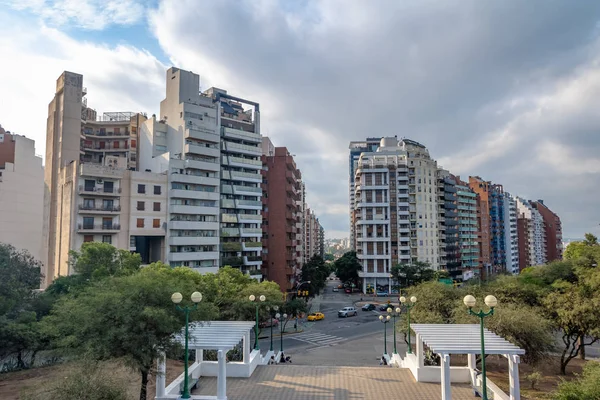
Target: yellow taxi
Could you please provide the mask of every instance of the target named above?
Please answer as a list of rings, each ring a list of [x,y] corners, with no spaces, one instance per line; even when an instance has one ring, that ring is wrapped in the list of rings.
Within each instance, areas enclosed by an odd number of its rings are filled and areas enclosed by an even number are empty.
[[[308,314],[307,321],[314,321],[323,320],[325,316],[324,315],[323,313],[318,312],[314,313]]]

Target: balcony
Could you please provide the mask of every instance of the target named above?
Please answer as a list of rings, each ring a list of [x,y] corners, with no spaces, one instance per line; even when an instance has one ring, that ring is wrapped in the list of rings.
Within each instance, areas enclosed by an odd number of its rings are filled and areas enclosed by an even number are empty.
[[[91,127],[82,129],[82,134],[86,136],[102,138],[117,139],[117,138],[122,139],[128,139],[130,135],[129,130],[125,130],[122,132],[116,133],[112,132],[108,132],[97,130],[94,131]]]
[[[253,196],[262,195],[262,189],[259,187],[246,186],[236,185],[232,185],[233,190],[233,194],[238,195],[248,195]]]
[[[259,156],[262,154],[262,149],[258,146],[253,146],[236,143],[230,142],[225,141],[223,147],[225,151],[236,153],[252,155]]]
[[[121,188],[99,187],[93,186],[95,187],[87,187],[83,185],[79,185],[79,193],[86,195],[93,195],[118,196],[121,192]]]
[[[196,125],[192,128],[187,128],[185,132],[185,138],[191,138],[216,143],[220,143],[220,137],[213,128],[212,129],[198,125]]]
[[[262,138],[260,134],[252,132],[238,130],[238,129],[223,127],[222,129],[223,137],[228,138],[240,139],[245,141],[249,141],[258,143],[262,143]]]
[[[190,143],[186,143],[184,151],[185,153],[201,155],[205,155],[215,157],[220,157],[220,149],[211,147],[202,146]]]
[[[225,165],[244,168],[253,168],[258,170],[262,168],[262,161],[260,160],[246,158],[231,156],[222,156],[222,164]]]
[[[221,261],[221,266],[227,266],[225,265],[234,266],[239,266],[243,265],[243,258],[241,257],[223,257]]]
[[[253,182],[259,183],[262,182],[262,178],[261,174],[257,173],[252,173],[236,171],[224,171],[223,174],[223,179],[228,179]],[[230,177],[226,177],[225,174],[226,172],[230,174]]]
[[[121,207],[119,206],[107,206],[103,205],[99,206],[93,206],[83,205],[79,204],[78,209],[84,213],[90,213],[88,214],[96,213],[117,213],[121,211]]]
[[[262,228],[241,228],[241,236],[244,237],[262,237]]]
[[[221,245],[221,250],[224,252],[238,252],[242,251],[242,244],[239,242],[223,242]]]
[[[242,250],[245,251],[254,251],[261,250],[263,245],[263,243],[261,242],[242,242]]]
[[[259,256],[243,256],[243,264],[246,265],[261,265],[263,261],[262,255],[257,255]]]
[[[78,226],[78,231],[81,233],[92,233],[96,232],[109,233],[117,233],[120,229],[120,224],[109,224],[93,225],[83,224],[79,223]]]
[[[240,229],[238,228],[221,228],[220,235],[222,237],[240,237]]]
[[[88,151],[96,151],[103,152],[107,151],[114,152],[124,152],[129,151],[129,145],[126,143],[122,144],[117,142],[115,143],[110,143],[110,142],[101,147],[99,144],[85,144],[85,143],[80,146],[80,149]]]
[[[262,215],[248,214],[237,214],[238,221],[241,223],[261,223],[263,218],[262,219]]]

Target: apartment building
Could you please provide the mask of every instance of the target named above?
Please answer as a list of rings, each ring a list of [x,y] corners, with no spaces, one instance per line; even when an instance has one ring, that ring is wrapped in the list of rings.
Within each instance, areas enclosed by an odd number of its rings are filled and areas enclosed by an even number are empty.
[[[263,166],[263,194],[262,201],[264,205],[263,212],[263,236],[262,240],[263,252],[262,274],[266,279],[277,282],[283,292],[290,291],[294,286],[302,266],[302,238],[304,231],[300,225],[302,208],[299,202],[301,198],[300,192],[301,174],[297,167],[293,157],[285,147],[273,147],[272,144],[262,146],[266,151],[262,158]],[[267,138],[263,138],[263,143],[271,141]]]
[[[518,217],[517,223],[518,233],[519,261],[519,269],[521,270],[530,266],[541,265],[546,263],[546,242],[544,226],[544,221],[539,211],[532,206],[531,202],[523,198],[517,197],[516,202]]]
[[[496,274],[506,271],[506,248],[505,221],[506,215],[504,205],[504,190],[502,185],[496,184],[490,184],[489,189],[489,199],[490,247],[491,273]]]
[[[463,272],[461,260],[461,252],[459,232],[459,226],[458,199],[455,177],[445,170],[439,168],[438,173],[438,186],[439,190],[438,195],[438,208],[440,208],[440,216],[444,219],[440,224],[440,245],[445,255],[445,268],[449,274],[453,279],[462,279]],[[444,268],[441,264],[440,268]]]
[[[356,164],[354,217],[357,256],[363,267],[360,275],[363,279],[363,291],[372,288],[385,291],[391,287],[390,274],[391,268],[395,263],[429,262],[435,270],[440,267],[440,219],[438,215],[438,192],[437,164],[430,156],[424,145],[408,139],[382,138],[376,152],[363,152]]]
[[[35,154],[35,142],[23,136],[9,133],[0,126],[0,228],[0,243],[7,243],[19,250],[27,250],[35,259],[45,263],[46,255],[44,249],[42,228],[43,224],[44,170],[41,157]]]
[[[88,107],[82,75],[65,71],[57,80],[55,97],[49,105],[47,131],[44,206],[44,245],[47,250],[44,288],[56,277],[71,273],[68,263],[70,250],[78,250],[85,241],[102,241],[111,243],[120,248],[130,248],[129,227],[129,201],[130,187],[137,177],[132,177],[130,169],[134,169],[137,163],[138,127],[146,119],[145,115],[127,112],[106,113],[99,117],[94,109]],[[155,235],[164,240],[164,231],[158,230]],[[148,262],[165,259],[146,257]],[[160,254],[159,249],[153,254]],[[160,183],[162,178],[156,177]]]
[[[480,252],[479,257],[479,265],[480,269],[485,276],[489,276],[493,273],[491,260],[490,221],[490,189],[491,183],[484,180],[476,175],[469,177],[469,186],[477,195],[476,199],[477,215],[478,228],[477,233],[478,235],[477,240]]]
[[[469,186],[467,182],[461,180],[459,176],[454,177],[457,194],[458,231],[460,250],[460,254],[462,273],[462,279],[467,280],[481,277],[480,252],[480,246],[478,240],[479,236],[478,232],[477,195]]]
[[[503,198],[504,219],[505,251],[506,271],[512,274],[519,274],[519,249],[517,211],[516,201],[510,194],[505,192]]]
[[[380,145],[381,137],[376,138],[368,138],[364,141],[351,141],[349,147],[349,193],[350,227],[350,243],[351,249],[356,249],[355,237],[354,233],[355,225],[355,206],[354,208],[355,200],[355,192],[354,188],[355,180],[355,173],[356,165],[360,157],[363,152],[375,152]]]
[[[545,256],[546,262],[549,262],[557,260],[562,260],[563,251],[562,240],[562,225],[559,216],[552,211],[544,204],[543,200],[531,201],[532,206],[538,211],[542,218],[544,225],[545,247]]]

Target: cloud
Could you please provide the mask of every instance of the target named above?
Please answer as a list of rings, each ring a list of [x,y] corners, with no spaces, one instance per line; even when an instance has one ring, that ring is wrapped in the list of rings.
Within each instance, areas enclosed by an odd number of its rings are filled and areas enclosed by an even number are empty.
[[[4,128],[29,137],[36,141],[37,152],[43,154],[45,146],[47,110],[55,92],[55,82],[64,70],[80,73],[84,74],[84,84],[88,89],[88,106],[97,110],[100,114],[107,111],[146,111],[150,113],[158,109],[159,102],[164,98],[164,80],[166,66],[161,64],[152,54],[134,47],[122,45],[114,47],[78,41],[55,29],[43,25],[37,26],[30,21],[0,12],[0,26],[11,26],[11,35],[0,35],[0,51],[4,58],[0,65],[0,85],[3,101],[0,110],[0,122]]]
[[[424,143],[448,170],[466,175],[479,175],[503,184],[508,191],[541,199],[564,218],[565,236],[580,236],[586,230],[595,230],[587,220],[600,220],[598,208],[587,203],[574,212],[571,207],[579,195],[565,190],[570,183],[595,170],[598,165],[600,120],[594,115],[600,95],[596,90],[599,3],[585,0],[574,5],[558,1],[545,1],[543,9],[535,2],[424,1],[416,2],[380,1],[376,3],[339,1],[290,3],[272,0],[206,2],[199,9],[192,0],[163,0],[157,10],[150,12],[150,24],[163,50],[181,66],[199,73],[206,85],[216,85],[261,103],[263,133],[268,134],[276,145],[285,145],[295,155],[307,184],[308,198],[328,231],[347,231],[348,176],[347,142],[377,136],[409,137]],[[584,184],[592,197],[600,198],[600,185]]]
[[[102,30],[111,25],[132,25],[144,19],[145,15],[144,1],[138,0],[1,0],[0,2],[18,11],[28,11],[38,16],[45,22],[54,26],[65,26],[76,27],[91,30]]]

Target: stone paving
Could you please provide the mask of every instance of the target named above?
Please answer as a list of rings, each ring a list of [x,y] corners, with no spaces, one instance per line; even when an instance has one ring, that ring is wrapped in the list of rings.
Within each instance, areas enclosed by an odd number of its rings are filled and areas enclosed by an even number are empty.
[[[385,399],[404,400],[434,400],[441,399],[441,388],[439,383],[417,383],[408,369],[402,369],[387,367],[353,367],[282,365],[278,366],[259,366],[251,378],[227,378],[227,396],[229,400],[262,400],[266,399],[285,400],[379,400]],[[217,378],[203,377],[200,380],[200,388],[192,392],[197,395],[217,395]],[[452,384],[452,400],[475,399],[469,384]]]

